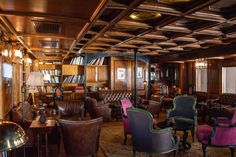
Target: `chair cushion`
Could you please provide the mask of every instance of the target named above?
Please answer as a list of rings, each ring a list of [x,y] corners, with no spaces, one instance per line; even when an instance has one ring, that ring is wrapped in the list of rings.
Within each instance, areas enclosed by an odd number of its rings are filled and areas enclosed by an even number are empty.
[[[210,137],[212,133],[212,129],[213,130],[211,126],[207,125],[201,125],[197,127],[196,135],[199,141],[204,144],[208,144],[209,142]]]

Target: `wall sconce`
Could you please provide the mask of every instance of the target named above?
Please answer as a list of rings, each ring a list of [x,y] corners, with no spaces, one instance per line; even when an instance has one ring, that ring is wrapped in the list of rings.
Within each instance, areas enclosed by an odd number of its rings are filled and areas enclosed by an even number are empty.
[[[8,57],[8,50],[6,49],[2,51],[2,56]]]
[[[15,49],[15,55],[14,53],[15,57],[17,57],[22,58],[23,56],[22,51],[17,49],[16,51]]]
[[[28,64],[32,64],[32,59],[31,58],[27,58],[26,61]]]
[[[207,68],[207,60],[206,60],[203,58],[199,59],[196,59],[196,63],[195,64],[196,68]]]

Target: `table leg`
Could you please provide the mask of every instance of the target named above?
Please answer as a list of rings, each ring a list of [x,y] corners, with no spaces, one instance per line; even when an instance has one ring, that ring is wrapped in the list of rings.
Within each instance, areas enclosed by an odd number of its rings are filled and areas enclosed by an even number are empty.
[[[46,132],[45,134],[45,138],[46,150],[46,157],[48,156],[48,137]]]
[[[38,157],[40,157],[40,134],[38,132],[37,136],[37,140],[38,144],[37,142],[38,148],[37,147],[38,150]]]

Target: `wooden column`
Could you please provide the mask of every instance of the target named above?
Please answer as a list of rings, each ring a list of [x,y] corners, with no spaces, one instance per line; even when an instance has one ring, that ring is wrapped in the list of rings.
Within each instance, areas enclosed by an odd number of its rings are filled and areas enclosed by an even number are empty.
[[[137,88],[137,55],[138,49],[134,49],[134,106],[137,106],[137,91],[138,93]]]
[[[0,55],[0,94],[1,98],[0,105],[0,119],[3,119],[3,96],[4,98],[3,91],[3,81],[2,77],[3,79],[2,73],[3,75],[2,66],[2,58]]]
[[[22,68],[23,82],[21,89],[22,97],[22,122],[24,119],[24,104],[25,100],[26,86],[26,72],[25,68],[26,64],[25,65],[26,61],[26,57],[25,57],[27,50],[25,49],[23,50],[23,54],[24,60],[23,61]]]
[[[84,99],[87,95],[87,78],[86,80],[87,76],[87,54],[85,54],[84,59]]]

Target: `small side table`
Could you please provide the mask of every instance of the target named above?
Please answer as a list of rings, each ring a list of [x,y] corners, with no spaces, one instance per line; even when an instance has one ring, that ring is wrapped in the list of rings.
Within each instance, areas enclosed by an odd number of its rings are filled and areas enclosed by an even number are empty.
[[[42,143],[40,139],[41,139],[42,135],[45,135],[45,144],[46,150],[45,157],[49,156],[48,155],[48,134],[51,133],[52,129],[56,126],[56,120],[50,119],[51,120],[46,120],[45,124],[41,124],[39,121],[39,117],[37,118],[35,119],[37,120],[33,120],[30,126],[30,129],[37,134],[38,150],[38,157],[41,157],[42,155],[42,148],[40,146]]]

